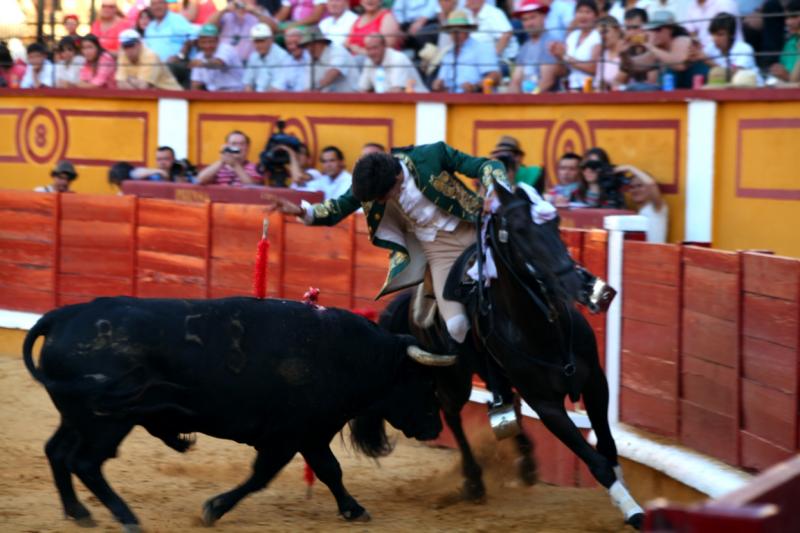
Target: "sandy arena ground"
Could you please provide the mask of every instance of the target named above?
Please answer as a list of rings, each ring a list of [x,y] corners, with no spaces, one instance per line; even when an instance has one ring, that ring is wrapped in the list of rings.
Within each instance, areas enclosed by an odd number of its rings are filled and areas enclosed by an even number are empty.
[[[513,455],[505,444],[498,446],[488,433],[474,445],[484,466],[489,496],[487,503],[482,505],[460,502],[447,506],[441,505],[461,483],[458,454],[455,450],[437,449],[400,437],[395,452],[378,463],[353,454],[337,437],[331,446],[343,466],[345,486],[372,515],[372,522],[351,524],[337,517],[335,503],[327,488],[317,482],[309,500],[302,478],[302,460],[298,455],[265,490],[250,496],[217,523],[215,530],[237,532],[294,531],[403,532],[453,531],[494,532],[504,531],[569,532],[602,532],[633,531],[623,526],[621,513],[612,506],[604,490],[562,488],[540,484],[534,487],[520,486],[513,475]],[[254,453],[249,447],[199,434],[195,448],[183,455],[172,451],[138,427],[121,445],[118,458],[108,461],[104,470],[107,479],[134,510],[146,532],[209,532],[200,522],[201,504],[210,497],[231,488],[247,477]],[[0,355],[0,533],[57,531],[89,533],[64,518],[42,447],[57,426],[58,414],[42,387],[29,376],[20,359]],[[80,499],[88,506],[99,526],[94,531],[120,531],[108,511],[74,478]]]

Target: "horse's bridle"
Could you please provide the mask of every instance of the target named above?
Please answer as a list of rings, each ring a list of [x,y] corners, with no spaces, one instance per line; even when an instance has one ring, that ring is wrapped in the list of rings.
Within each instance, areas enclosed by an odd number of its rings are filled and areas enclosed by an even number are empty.
[[[494,216],[488,220],[487,235],[488,245],[494,250],[495,254],[516,281],[525,291],[551,324],[557,321],[558,313],[543,282],[539,276],[534,266],[526,261],[525,265],[526,269],[536,281],[543,296],[544,300],[531,289],[519,276],[512,267],[510,260],[507,256],[508,240],[507,220],[505,214],[509,211],[521,208],[530,209],[530,202],[522,199],[516,199],[503,206],[504,214],[497,216],[500,220],[500,227],[495,238]],[[494,332],[491,300],[484,296],[482,222],[479,214],[478,223],[478,303],[479,313],[488,316],[490,323],[489,329],[484,336],[481,331],[477,331],[482,343],[491,354],[487,340]],[[537,359],[533,359],[537,364],[562,370],[566,377],[574,375],[576,369],[574,354],[572,348],[572,319],[570,315],[570,333],[569,346],[566,351],[567,360],[565,364],[561,365]],[[508,346],[511,351],[518,352],[516,348]],[[559,334],[563,345],[563,334]],[[484,309],[484,299],[488,303]],[[500,342],[505,342],[499,337]],[[495,355],[492,356],[499,361]]]
[[[535,267],[527,261],[523,262],[526,269],[536,281],[542,295],[540,296],[530,288],[528,284],[523,281],[512,267],[508,254],[509,252],[507,222],[506,216],[503,214],[499,216],[500,222],[500,227],[497,231],[496,240],[494,234],[494,218],[490,218],[487,236],[490,241],[489,245],[494,244],[493,248],[499,258],[515,280],[525,291],[529,297],[533,301],[550,323],[554,322],[558,315],[548,292]],[[530,203],[521,199],[516,199],[503,207],[504,213],[523,207],[529,209]]]

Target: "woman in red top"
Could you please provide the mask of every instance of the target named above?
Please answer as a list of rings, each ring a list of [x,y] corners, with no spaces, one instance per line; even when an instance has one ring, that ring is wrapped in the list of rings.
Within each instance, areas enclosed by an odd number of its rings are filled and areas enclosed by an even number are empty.
[[[115,76],[116,68],[115,60],[111,54],[103,49],[97,37],[93,34],[89,34],[82,38],[81,45],[81,50],[85,63],[80,72],[80,79],[78,86],[84,88],[116,88]]]
[[[379,33],[385,37],[387,46],[399,49],[402,44],[403,38],[399,24],[389,9],[381,9],[382,5],[381,0],[360,0],[364,13],[356,21],[352,27],[350,35],[345,43],[350,52],[357,55],[365,55],[364,39],[368,34]]]

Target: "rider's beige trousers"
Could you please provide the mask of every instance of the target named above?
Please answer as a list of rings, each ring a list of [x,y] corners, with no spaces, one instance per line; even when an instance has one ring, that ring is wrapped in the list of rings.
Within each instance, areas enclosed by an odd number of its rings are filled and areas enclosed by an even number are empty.
[[[469,323],[464,306],[460,303],[443,299],[443,290],[449,273],[454,263],[464,250],[476,241],[476,231],[474,225],[462,221],[453,232],[439,231],[434,241],[421,243],[425,255],[431,272],[434,291],[439,311],[447,326],[450,335],[458,342],[463,342],[469,327]]]

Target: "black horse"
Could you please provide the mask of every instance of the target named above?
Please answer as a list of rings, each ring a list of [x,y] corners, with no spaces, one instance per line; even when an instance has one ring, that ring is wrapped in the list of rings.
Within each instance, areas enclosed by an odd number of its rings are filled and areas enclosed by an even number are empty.
[[[535,410],[546,427],[584,462],[600,484],[609,490],[612,501],[622,510],[627,523],[640,529],[644,514],[625,487],[607,417],[609,395],[606,377],[600,365],[594,331],[574,304],[572,287],[567,287],[557,274],[564,274],[563,256],[551,253],[553,239],[557,239],[557,221],[539,225],[533,222],[531,201],[525,191],[510,192],[497,184],[496,189],[501,205],[489,220],[486,237],[495,259],[497,276],[484,291],[475,290],[464,302],[471,317],[472,335],[456,366],[437,371],[437,390],[447,423],[457,440],[462,454],[467,497],[482,496],[481,470],[474,458],[464,434],[459,413],[469,396],[472,372],[477,372],[486,379],[486,369],[500,368],[488,375],[502,391],[509,382],[526,402]],[[381,321],[384,326],[400,331],[412,331],[423,345],[434,346],[443,344],[443,326],[422,332],[408,320],[408,296],[399,296],[385,311]],[[597,449],[590,446],[569,417],[563,402],[568,394],[575,402],[581,396],[597,438]],[[533,446],[523,434],[516,438],[523,456],[529,456]]]

